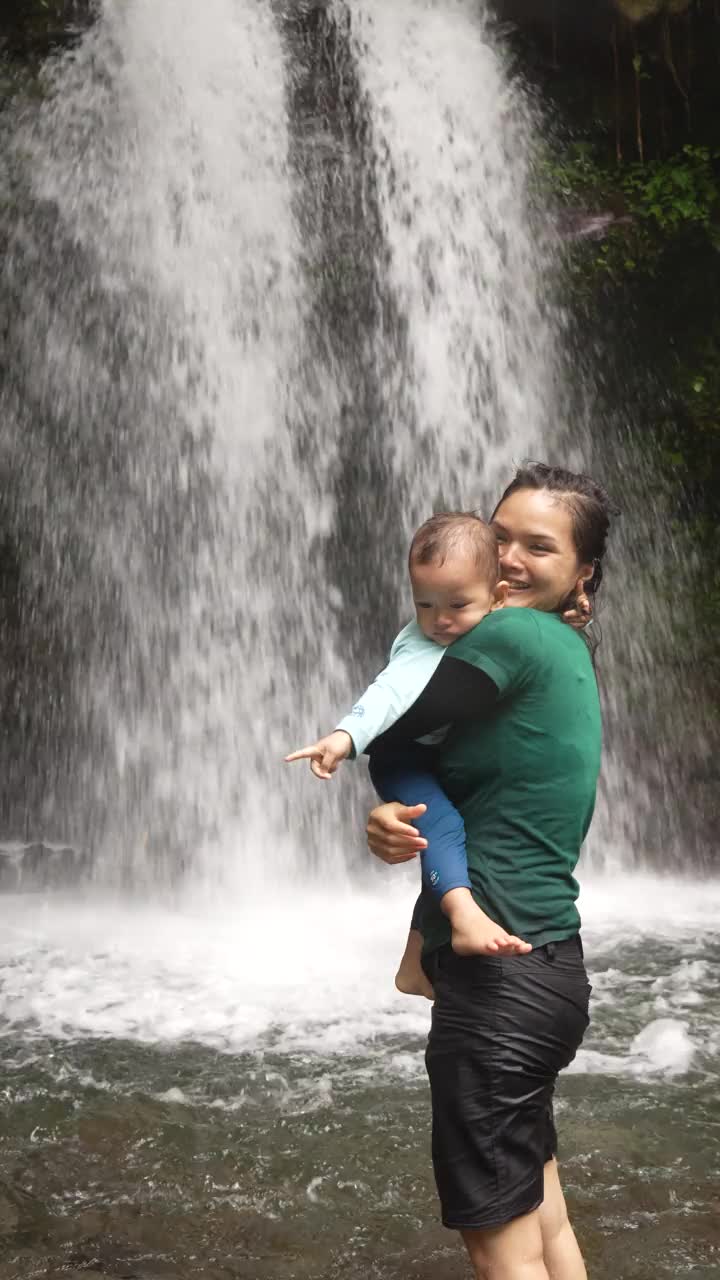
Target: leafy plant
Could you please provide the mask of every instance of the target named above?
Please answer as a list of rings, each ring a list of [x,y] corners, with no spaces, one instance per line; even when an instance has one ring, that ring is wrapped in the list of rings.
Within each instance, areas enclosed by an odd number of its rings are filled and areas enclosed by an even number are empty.
[[[622,172],[620,185],[630,213],[652,224],[664,234],[671,234],[687,223],[704,227],[712,236],[718,230],[713,222],[720,209],[720,180],[715,164],[720,156],[720,151],[711,153],[708,147],[689,144],[683,147],[679,155],[648,165],[632,164]]]

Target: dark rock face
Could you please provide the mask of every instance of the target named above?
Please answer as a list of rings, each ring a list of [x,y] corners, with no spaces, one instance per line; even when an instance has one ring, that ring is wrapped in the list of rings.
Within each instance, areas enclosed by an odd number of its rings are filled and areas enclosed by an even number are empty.
[[[613,0],[595,0],[591,3],[578,4],[576,0],[554,0],[553,4],[545,0],[495,0],[494,7],[501,19],[512,22],[521,27],[551,30],[552,28],[586,44],[591,44],[603,39],[609,25],[618,14]]]
[[[620,18],[631,24],[639,24],[658,17],[675,17],[685,13],[690,7],[690,0],[594,0],[580,4],[575,0],[520,0],[496,0],[495,7],[501,17],[522,26],[555,28],[576,40],[589,44],[603,39],[610,25]]]
[[[88,869],[89,859],[84,852],[68,845],[53,845],[38,842],[29,844],[9,843],[0,845],[0,892],[29,892],[76,885]],[[2,1226],[3,1207],[0,1197],[0,1230]]]
[[[550,98],[569,122],[575,136],[593,144],[605,137],[619,164],[638,160],[642,163],[669,154],[687,142],[714,137],[714,123],[717,118],[717,62],[720,45],[720,24],[714,0],[698,0],[690,6],[687,0],[596,0],[581,4],[565,0],[490,0],[493,11],[518,51],[521,72],[536,82],[543,98]]]
[[[393,294],[383,275],[383,228],[373,178],[373,143],[370,117],[355,67],[349,25],[320,3],[297,7],[287,6],[283,26],[288,62],[295,70],[287,88],[293,162],[301,192],[295,209],[307,248],[306,268],[311,275],[316,302],[309,363],[342,369],[345,383],[353,392],[342,405],[342,433],[335,484],[338,497],[336,524],[328,552],[328,572],[341,595],[345,586],[346,546],[357,542],[367,550],[367,571],[353,596],[353,608],[344,619],[344,642],[359,664],[369,662],[368,642],[374,645],[374,660],[380,662],[402,617],[390,607],[379,626],[377,598],[394,599],[394,575],[389,566],[401,563],[406,553],[391,512],[404,498],[389,471],[376,435],[383,433],[386,414],[382,385],[391,368],[402,368],[403,329]],[[295,424],[295,435],[301,447],[310,449],[319,424]],[[380,326],[387,339],[385,365],[373,353],[373,334]]]
[[[0,51],[14,58],[43,58],[54,48],[71,41],[76,31],[86,25],[91,18],[93,6],[92,0],[54,0],[53,5],[43,4],[41,0],[4,0],[0,17]]]

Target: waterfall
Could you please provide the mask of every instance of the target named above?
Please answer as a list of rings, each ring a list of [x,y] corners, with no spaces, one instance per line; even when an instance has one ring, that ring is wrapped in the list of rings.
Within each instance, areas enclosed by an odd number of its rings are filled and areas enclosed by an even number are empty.
[[[585,411],[574,421],[563,318],[554,303],[555,238],[533,192],[535,116],[476,0],[336,0],[324,7],[247,0],[102,0],[94,23],[77,44],[45,66],[42,99],[16,105],[3,177],[12,196],[0,213],[0,237],[6,249],[0,283],[11,320],[0,340],[4,525],[17,563],[15,612],[3,696],[15,737],[3,804],[10,826],[92,847],[99,876],[166,886],[189,870],[198,884],[247,895],[300,877],[342,883],[370,792],[349,765],[330,788],[279,764],[284,751],[333,723],[370,678],[409,607],[403,556],[411,528],[441,505],[473,506],[486,515],[518,462],[527,455],[576,465],[593,456]]]
[[[35,738],[24,736],[25,768],[32,774],[37,740],[46,735],[53,759],[30,794],[34,823],[100,849],[137,884],[191,864],[242,815],[245,841],[273,849],[272,868],[278,869],[289,781],[279,803],[267,803],[263,789],[278,790],[279,759],[301,729],[303,705],[330,714],[323,692],[333,674],[333,615],[313,559],[313,544],[330,519],[322,450],[304,465],[294,439],[304,411],[300,351],[305,303],[292,201],[282,43],[268,5],[252,0],[211,0],[200,9],[192,0],[104,0],[96,22],[74,50],[48,64],[40,110],[28,105],[18,123],[8,164],[16,201],[1,284],[11,303],[12,324],[4,354],[13,371],[3,391],[3,457],[16,497],[9,517],[22,557],[21,635],[57,650],[54,677],[61,696],[37,701]],[[27,706],[33,699],[33,670],[19,675],[17,697]],[[244,883],[253,882],[257,858],[240,869]]]
[[[512,472],[513,463],[528,455],[545,456],[554,448],[563,411],[559,401],[555,322],[542,301],[553,248],[531,202],[533,119],[527,101],[511,78],[490,34],[483,8],[470,0],[418,3],[413,0],[350,0],[353,42],[372,132],[384,240],[378,250],[405,324],[401,377],[396,369],[386,394],[387,415],[393,434],[393,464],[406,483],[405,527],[408,532],[439,501],[477,507],[487,516]],[[378,342],[397,343],[396,334],[380,332]]]

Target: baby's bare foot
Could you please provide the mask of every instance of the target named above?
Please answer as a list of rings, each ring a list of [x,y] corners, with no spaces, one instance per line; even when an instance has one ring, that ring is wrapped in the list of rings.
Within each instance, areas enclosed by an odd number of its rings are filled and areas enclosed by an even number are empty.
[[[395,978],[395,987],[404,994],[423,996],[431,1001],[435,998],[433,988],[422,967],[421,959],[422,949],[422,936],[418,930],[411,929],[408,935],[405,951]]]
[[[505,930],[489,918],[474,902],[472,911],[470,907],[452,918],[452,948],[457,954],[466,956],[475,954],[486,955],[509,955],[526,954],[532,950],[531,945]]]
[[[435,997],[433,988],[419,963],[415,966],[410,964],[406,964],[404,957],[395,977],[395,985],[398,991],[404,994],[423,996],[432,1002]]]

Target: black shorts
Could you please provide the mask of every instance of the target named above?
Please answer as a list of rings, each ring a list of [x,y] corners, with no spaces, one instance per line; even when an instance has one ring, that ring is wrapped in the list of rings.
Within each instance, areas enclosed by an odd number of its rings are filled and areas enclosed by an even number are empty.
[[[557,1073],[572,1061],[588,1024],[589,986],[583,960],[580,936],[542,946],[526,955],[509,957],[457,957],[448,945],[424,958],[424,965],[436,992],[426,1056],[432,1099],[432,1155],[444,1226],[457,1229],[481,1229],[501,1225],[538,1207],[543,1199],[543,1167],[557,1152],[552,1102]]]

